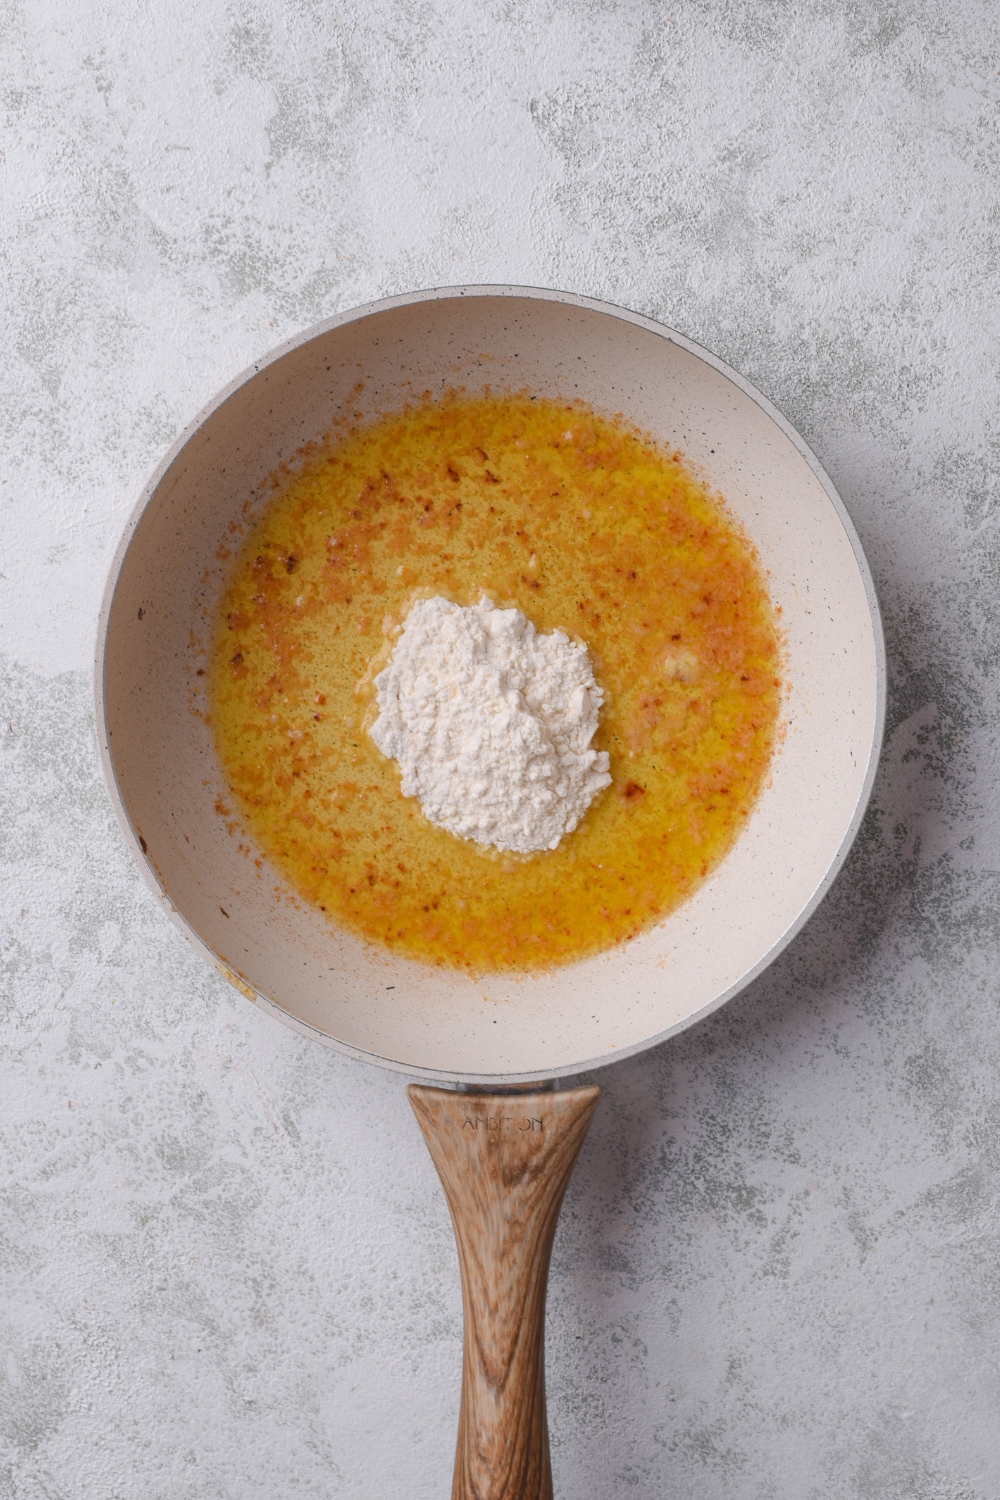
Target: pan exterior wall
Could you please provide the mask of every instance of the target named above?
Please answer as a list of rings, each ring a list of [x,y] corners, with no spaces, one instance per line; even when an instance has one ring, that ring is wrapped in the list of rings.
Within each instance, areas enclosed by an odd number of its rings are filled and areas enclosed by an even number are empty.
[[[194,413],[236,372],[310,323],[379,296],[462,281],[558,286],[619,303],[672,325],[743,372],[810,441],[844,497],[872,562],[886,619],[891,688],[886,754],[860,842],[819,913],[768,973],[722,1012],[669,1044],[599,1075],[604,1097],[567,1193],[553,1252],[545,1353],[555,1494],[707,1500],[990,1500],[1000,1493],[1000,1296],[995,1235],[1000,1169],[1000,879],[997,336],[1000,13],[988,3],[778,6],[768,1],[478,6],[467,2],[223,5],[100,6],[13,8],[4,20],[3,255],[0,890],[0,1500],[442,1496],[450,1485],[461,1363],[461,1287],[448,1213],[399,1080],[328,1052],[255,1009],[188,948],[141,884],[111,815],[93,747],[90,675],[97,606],[114,546],[146,475]]]

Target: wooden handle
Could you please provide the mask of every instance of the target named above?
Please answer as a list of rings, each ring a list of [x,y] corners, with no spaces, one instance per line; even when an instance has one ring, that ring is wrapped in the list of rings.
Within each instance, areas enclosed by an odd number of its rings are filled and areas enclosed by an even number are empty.
[[[544,1386],[544,1311],[549,1262],[561,1202],[600,1094],[597,1085],[572,1091],[512,1095],[464,1094],[413,1085],[408,1088],[409,1098],[444,1189],[453,1223],[461,1271],[464,1319],[463,1379],[452,1500],[552,1500],[552,1486]]]

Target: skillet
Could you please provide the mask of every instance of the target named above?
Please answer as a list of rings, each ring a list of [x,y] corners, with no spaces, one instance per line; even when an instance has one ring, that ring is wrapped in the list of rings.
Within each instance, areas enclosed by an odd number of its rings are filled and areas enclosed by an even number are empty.
[[[541,1338],[547,1261],[561,1198],[599,1090],[550,1091],[553,1081],[605,1065],[659,1043],[725,1003],[766,967],[807,921],[844,861],[870,796],[885,722],[885,657],[876,594],[861,544],[842,502],[815,457],[781,415],[737,373],[687,339],[637,314],[567,293],[516,287],[458,287],[419,292],[356,308],[290,339],[233,380],[182,433],[149,480],[116,551],[102,607],[97,648],[96,699],[102,766],[120,824],[141,871],[180,930],[250,1001],[327,1046],[423,1081],[410,1095],[448,1196],[462,1263],[467,1345],[454,1495],[519,1499],[550,1494]],[[621,414],[685,460],[726,502],[758,550],[787,648],[784,734],[767,783],[734,850],[688,902],[662,923],[604,954],[541,975],[478,979],[377,952],[293,899],[276,870],[259,880],[218,808],[228,797],[205,720],[204,654],[227,567],[227,540],[268,502],[267,477],[338,423],[366,419],[455,386],[472,395],[509,388]]]

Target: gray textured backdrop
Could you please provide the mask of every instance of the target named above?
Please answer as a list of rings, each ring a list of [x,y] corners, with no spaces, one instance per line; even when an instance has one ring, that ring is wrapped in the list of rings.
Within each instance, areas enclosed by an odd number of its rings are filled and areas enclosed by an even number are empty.
[[[430,284],[519,280],[591,293],[663,319],[736,365],[798,425],[840,487],[869,551],[885,610],[892,679],[887,752],[858,849],[810,927],[751,991],[683,1038],[602,1075],[607,1094],[571,1188],[555,1252],[549,1322],[550,1400],[557,1492],[567,1500],[841,1500],[995,1500],[1000,1494],[1000,1147],[998,710],[1000,14],[991,0],[623,0],[619,1],[362,0],[359,4],[5,0],[2,9],[2,684],[3,1016],[0,1087],[0,1495],[18,1500],[274,1500],[278,1497],[445,1497],[449,1489],[460,1353],[459,1281],[444,1204],[397,1079],[340,1059],[255,1011],[198,960],[155,907],[124,851],[98,774],[90,705],[90,660],[98,600],[115,542],[145,475],[180,428],[227,378],[289,333],[362,300]]]

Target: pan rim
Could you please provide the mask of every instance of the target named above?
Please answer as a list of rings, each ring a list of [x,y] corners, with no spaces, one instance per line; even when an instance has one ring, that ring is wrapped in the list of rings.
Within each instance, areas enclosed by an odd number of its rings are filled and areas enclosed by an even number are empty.
[[[173,442],[148,477],[128,517],[112,559],[99,610],[95,647],[94,703],[100,764],[119,827],[147,885],[164,905],[172,922],[212,965],[264,1011],[342,1055],[420,1080],[442,1084],[495,1087],[577,1077],[645,1052],[703,1020],[734,998],[764,972],[805,926],[831,888],[854,843],[870,801],[882,749],[887,703],[887,660],[881,612],[870,567],[851,515],[816,454],[777,407],[742,375],[706,348],[660,322],[603,300],[551,288],[489,283],[428,288],[371,301],[315,324],[279,344],[238,373],[201,408]],[[582,1061],[551,1068],[514,1073],[469,1073],[427,1068],[361,1049],[303,1021],[238,977],[175,907],[145,854],[125,806],[109,744],[105,687],[106,646],[114,596],[122,568],[143,514],[171,466],[206,421],[246,383],[296,349],[336,329],[389,310],[433,301],[476,298],[538,299],[607,315],[677,344],[728,380],[768,416],[813,473],[834,509],[848,539],[861,578],[872,628],[875,657],[875,714],[868,761],[854,810],[839,846],[808,901],[757,963],[705,1006],[651,1036]]]

